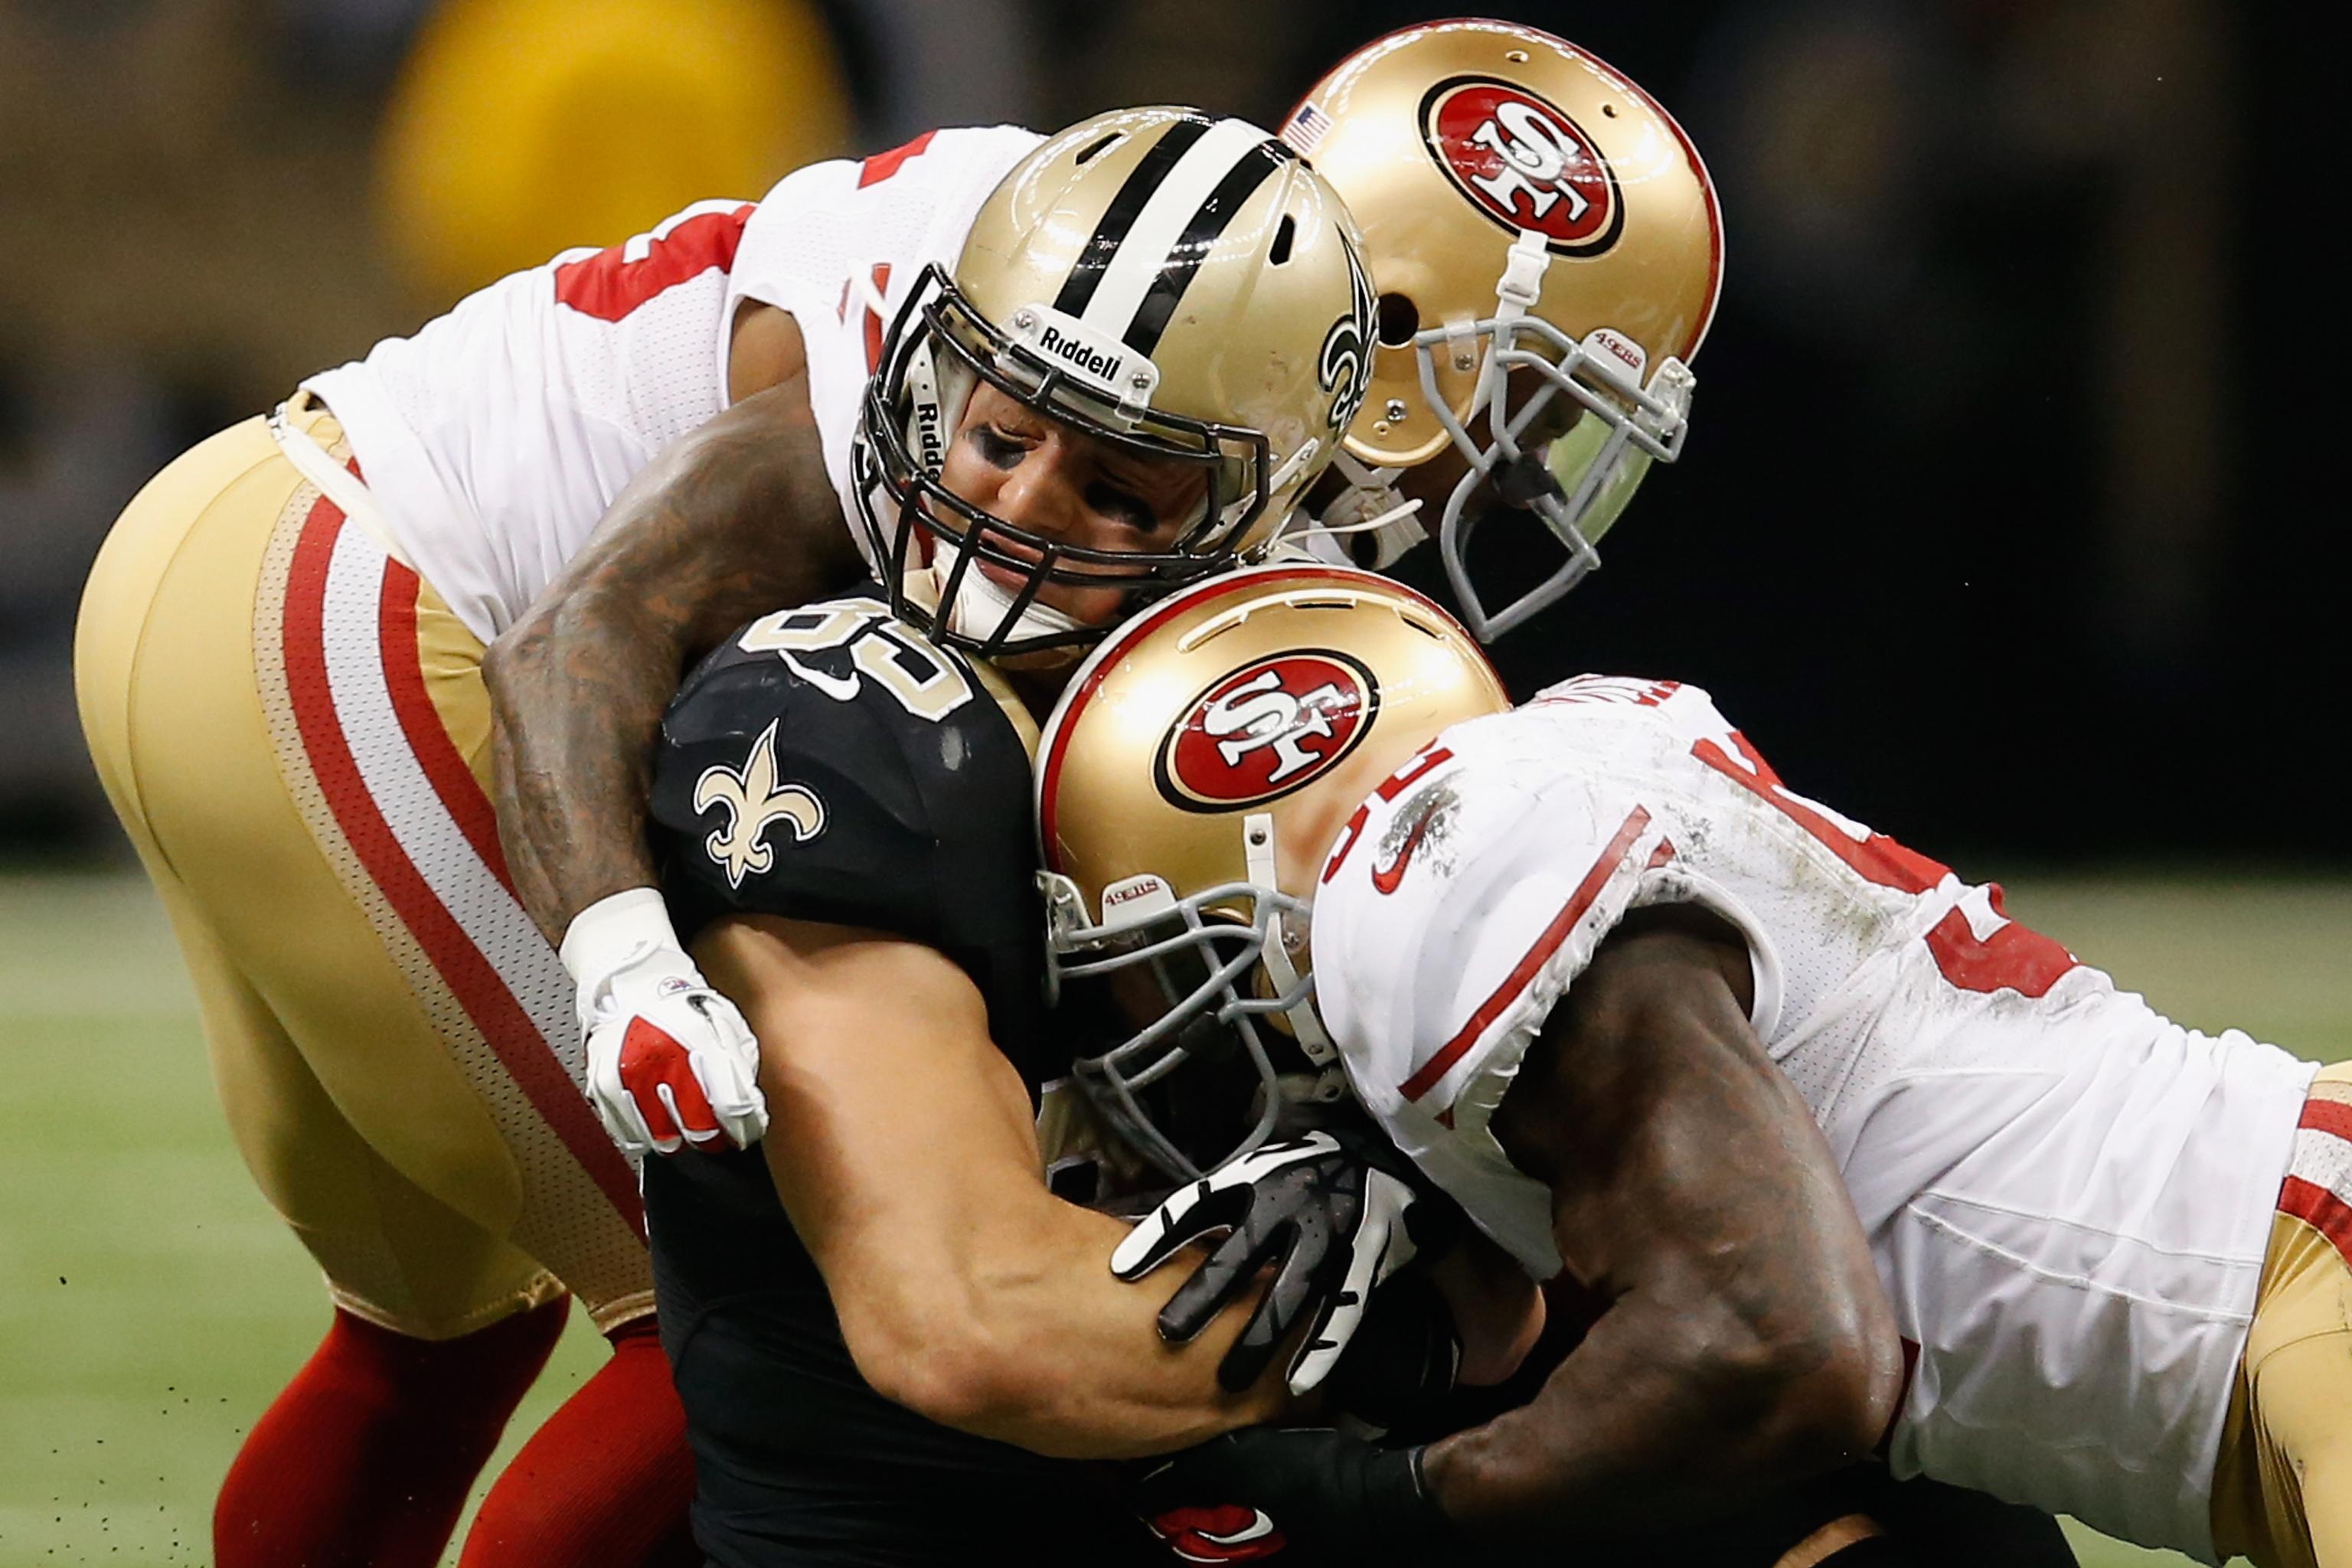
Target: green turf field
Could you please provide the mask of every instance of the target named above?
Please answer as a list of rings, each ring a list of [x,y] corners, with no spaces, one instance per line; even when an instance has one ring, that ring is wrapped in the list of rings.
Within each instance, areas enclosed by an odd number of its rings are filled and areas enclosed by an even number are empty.
[[[0,1014],[12,1026],[0,1049],[8,1101],[0,1136],[0,1568],[58,1563],[205,1562],[211,1495],[241,1434],[323,1332],[328,1310],[307,1258],[251,1188],[213,1100],[187,992],[158,907],[135,878],[0,877]],[[2352,941],[2352,885],[2263,881],[2237,886],[2210,878],[2013,882],[2010,910],[2143,990],[2178,1018],[2210,1029],[2232,1024],[2317,1058],[2352,1056],[2352,986],[2343,976]],[[598,1363],[601,1346],[577,1318],[500,1455]],[[2084,1535],[2084,1561],[2096,1568],[2164,1561]]]

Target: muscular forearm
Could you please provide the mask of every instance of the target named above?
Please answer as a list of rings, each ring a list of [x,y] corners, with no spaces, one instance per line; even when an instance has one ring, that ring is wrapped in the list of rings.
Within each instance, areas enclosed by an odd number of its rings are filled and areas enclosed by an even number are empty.
[[[1653,1529],[1660,1517],[1696,1521],[1783,1485],[1863,1458],[1875,1436],[1853,1413],[1884,1407],[1884,1369],[1833,1323],[1815,1321],[1776,1333],[1709,1300],[1646,1299],[1637,1294],[1613,1304],[1528,1405],[1433,1445],[1425,1458],[1438,1503],[1467,1535],[1494,1541],[1594,1539]]]
[[[1155,1321],[1176,1274],[1129,1285],[1111,1277],[1107,1259],[1127,1229],[1123,1223],[1038,1193],[1030,1205],[997,1212],[1003,1222],[973,1235],[970,1251],[957,1261],[967,1292],[969,1334],[953,1352],[964,1357],[949,1405],[931,1413],[950,1425],[1054,1457],[1114,1458],[1160,1453],[1190,1446],[1233,1428],[1280,1419],[1293,1407],[1277,1374],[1240,1394],[1226,1393],[1217,1383],[1217,1364],[1241,1331],[1255,1299],[1230,1307],[1192,1343],[1172,1347],[1159,1337]]]
[[[686,647],[677,628],[598,604],[599,595],[580,595],[519,626],[499,646],[493,684],[495,794],[501,841],[518,896],[551,942],[560,942],[575,914],[613,892],[654,885],[656,876],[643,830],[651,751],[665,704],[675,690]]]
[[[483,667],[492,702],[496,797],[502,842],[520,899],[551,941],[557,941],[575,913],[609,894],[654,881],[643,830],[651,751],[662,713],[687,664],[735,626],[764,611],[814,598],[855,580],[860,568],[824,469],[803,383],[795,378],[748,398],[670,447],[625,488],[588,546],[490,651]]]
[[[1748,952],[1706,918],[1668,910],[1620,930],[1546,1027],[1491,1125],[1513,1162],[1552,1189],[1554,1235],[1575,1276],[1609,1304],[1530,1405],[1432,1446],[1425,1472],[1444,1511],[1472,1535],[1571,1540],[1631,1532],[1666,1516],[1696,1520],[1771,1488],[1864,1455],[1884,1432],[1901,1386],[1901,1352],[1892,1313],[1836,1163],[1804,1103],[1748,1026]]]
[[[1218,1387],[1217,1365],[1246,1319],[1234,1308],[1185,1347],[1160,1342],[1155,1321],[1177,1274],[1129,1285],[1112,1276],[1108,1258],[1126,1229],[1120,1222],[1055,1198],[1045,1183],[1030,1100],[1019,1076],[989,1039],[985,1010],[970,980],[937,952],[904,941],[820,923],[751,917],[719,921],[698,937],[694,953],[716,985],[739,1002],[762,1044],[761,1086],[774,1114],[763,1150],[781,1200],[824,1278],[853,1360],[877,1392],[939,1423],[1060,1457],[1116,1457],[1163,1451],[1282,1414],[1280,1382],[1234,1396]]]

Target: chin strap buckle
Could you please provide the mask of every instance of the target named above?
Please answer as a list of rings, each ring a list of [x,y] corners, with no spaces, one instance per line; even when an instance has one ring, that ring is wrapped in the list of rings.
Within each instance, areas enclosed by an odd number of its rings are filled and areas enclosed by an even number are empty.
[[[1509,248],[1505,268],[1497,285],[1498,319],[1507,321],[1524,316],[1539,297],[1542,279],[1551,259],[1543,236],[1538,231],[1522,229]]]

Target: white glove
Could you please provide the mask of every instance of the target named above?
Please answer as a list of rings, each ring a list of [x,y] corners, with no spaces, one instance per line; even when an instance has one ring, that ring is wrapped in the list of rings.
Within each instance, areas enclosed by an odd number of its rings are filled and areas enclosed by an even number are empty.
[[[588,1099],[614,1141],[627,1153],[674,1152],[681,1148],[748,1147],[764,1135],[769,1117],[758,1083],[759,1045],[737,1007],[709,986],[678,942],[659,893],[650,889],[635,889],[605,898],[577,915],[566,931],[560,953],[576,985],[576,1013],[585,1039]]]

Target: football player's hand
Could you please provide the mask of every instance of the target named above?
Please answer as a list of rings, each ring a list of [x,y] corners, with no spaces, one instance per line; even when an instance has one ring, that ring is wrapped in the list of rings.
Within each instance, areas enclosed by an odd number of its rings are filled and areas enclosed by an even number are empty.
[[[577,1009],[585,1041],[588,1098],[615,1143],[629,1153],[750,1147],[765,1133],[768,1111],[757,1083],[758,1043],[736,1006],[710,987],[677,942],[657,893],[642,888],[613,896],[582,912],[567,930],[562,953],[577,986]]]
[[[1137,1512],[1181,1561],[1200,1563],[1236,1563],[1296,1556],[1322,1561],[1410,1562],[1444,1552],[1454,1538],[1453,1527],[1425,1484],[1422,1447],[1386,1448],[1330,1428],[1255,1427],[1229,1433],[1164,1459],[1138,1482]]]
[[[1227,1233],[1160,1310],[1159,1331],[1171,1342],[1188,1342],[1272,1265],[1275,1276],[1246,1327],[1219,1365],[1220,1383],[1234,1391],[1253,1385],[1297,1324],[1311,1325],[1286,1371],[1291,1392],[1304,1394],[1324,1381],[1351,1338],[1373,1288],[1413,1257],[1416,1246],[1403,1221],[1417,1192],[1396,1171],[1403,1161],[1377,1136],[1329,1129],[1264,1146],[1175,1192],[1133,1229],[1113,1254],[1112,1269],[1122,1279],[1140,1279],[1187,1245],[1220,1230]]]

